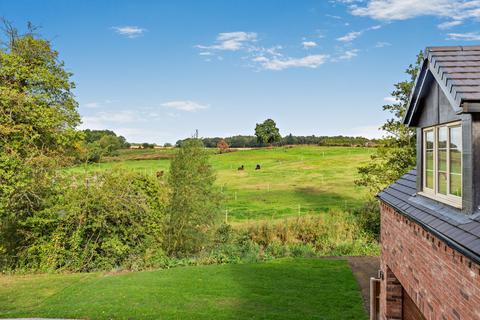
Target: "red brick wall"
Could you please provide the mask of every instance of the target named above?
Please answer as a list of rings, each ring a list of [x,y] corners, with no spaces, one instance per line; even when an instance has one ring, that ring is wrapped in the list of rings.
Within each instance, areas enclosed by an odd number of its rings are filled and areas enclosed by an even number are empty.
[[[397,212],[386,204],[381,203],[381,268],[384,274],[384,279],[381,285],[381,319],[401,319],[398,309],[402,299],[398,297],[398,287],[395,282],[398,281],[427,319],[455,320],[480,319],[480,267],[461,254],[449,247],[443,242],[417,224]]]

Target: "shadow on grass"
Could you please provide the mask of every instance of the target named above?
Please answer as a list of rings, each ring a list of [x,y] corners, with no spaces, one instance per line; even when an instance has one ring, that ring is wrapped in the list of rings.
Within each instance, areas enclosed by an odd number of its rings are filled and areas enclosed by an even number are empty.
[[[232,276],[240,288],[242,299],[241,304],[237,306],[232,318],[259,319],[352,319],[368,319],[362,305],[362,300],[358,285],[348,265],[348,261],[343,260],[297,259],[282,259],[265,263],[252,264],[247,267],[239,265],[231,268]]]
[[[355,207],[359,206],[362,202],[362,200],[346,194],[342,194],[333,192],[327,192],[315,187],[302,187],[294,189],[294,194],[296,198],[300,199],[302,203],[304,203],[306,207],[312,209],[316,211],[321,211],[325,212],[333,209],[337,209],[346,210]]]

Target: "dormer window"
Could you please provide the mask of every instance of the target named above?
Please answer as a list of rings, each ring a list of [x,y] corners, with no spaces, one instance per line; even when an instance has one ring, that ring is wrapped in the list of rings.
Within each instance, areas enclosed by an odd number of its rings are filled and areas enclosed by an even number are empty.
[[[462,128],[460,122],[453,122],[423,129],[423,195],[456,207],[461,208],[462,202]]]

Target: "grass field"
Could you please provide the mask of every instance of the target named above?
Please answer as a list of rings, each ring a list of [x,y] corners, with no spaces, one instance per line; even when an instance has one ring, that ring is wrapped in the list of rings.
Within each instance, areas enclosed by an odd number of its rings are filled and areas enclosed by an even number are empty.
[[[263,263],[251,264],[186,267],[155,271],[130,273],[116,275],[101,273],[56,275],[0,276],[0,316],[4,318],[11,317],[46,317],[86,319],[325,319],[368,319],[363,308],[358,285],[346,261],[341,260],[293,259],[281,259]]]
[[[337,209],[343,210],[361,205],[364,200],[365,189],[354,185],[358,165],[367,162],[374,149],[368,148],[328,147],[307,147],[303,147],[245,150],[222,154],[212,154],[211,161],[217,172],[217,182],[225,194],[229,221],[275,218],[300,214],[312,214]],[[68,170],[76,174],[86,171],[105,170],[114,167],[154,174],[160,170],[168,171],[169,163],[173,150],[124,150],[116,160],[83,167],[79,166]],[[258,171],[254,170],[257,163],[263,168]],[[236,170],[241,165],[246,166],[244,171]],[[148,160],[127,160],[134,158]]]

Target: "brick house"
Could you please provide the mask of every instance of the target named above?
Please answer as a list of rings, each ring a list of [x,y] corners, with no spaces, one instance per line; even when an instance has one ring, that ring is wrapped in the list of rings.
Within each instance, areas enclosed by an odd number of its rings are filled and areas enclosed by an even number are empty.
[[[480,46],[432,47],[426,49],[424,62],[415,84],[404,120],[405,125],[417,128],[417,167],[406,174],[379,194],[381,213],[381,264],[378,279],[372,279],[372,319],[480,319]]]

